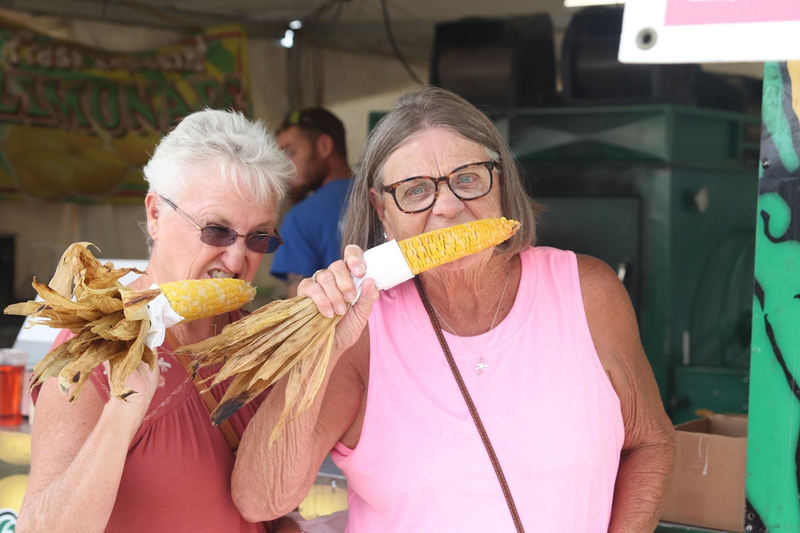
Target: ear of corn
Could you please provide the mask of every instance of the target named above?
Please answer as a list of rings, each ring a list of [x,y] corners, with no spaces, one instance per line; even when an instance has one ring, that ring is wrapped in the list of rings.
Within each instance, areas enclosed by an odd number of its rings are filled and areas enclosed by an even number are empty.
[[[520,222],[502,218],[483,219],[427,232],[398,242],[409,267],[414,275],[427,270],[478,252],[501,243],[514,235],[520,226]]]
[[[209,386],[229,378],[233,380],[212,415],[212,423],[219,424],[266,389],[285,376],[287,380],[283,409],[268,440],[270,445],[275,441],[284,423],[310,406],[323,381],[331,354],[336,326],[342,315],[328,319],[319,314],[311,298],[299,296],[292,299],[274,301],[224,328],[220,334],[193,345],[181,347],[178,351],[190,353],[196,366],[203,367],[222,364]],[[397,263],[401,251],[411,271],[415,274],[501,243],[513,235],[519,229],[519,222],[502,218],[476,221],[426,233],[397,243],[400,252],[379,256],[381,260]],[[373,263],[368,261],[368,276],[371,265],[379,269],[387,264],[377,260]],[[389,244],[385,243],[370,250]]]
[[[75,336],[49,352],[34,368],[32,387],[58,375],[59,386],[73,401],[93,370],[105,361],[110,363],[111,394],[122,399],[135,392],[125,388],[126,377],[143,361],[152,367],[156,361],[155,356],[146,343],[151,324],[147,305],[163,293],[173,309],[183,317],[184,321],[221,314],[238,308],[254,297],[255,289],[243,280],[224,278],[164,283],[156,289],[135,290],[122,286],[118,280],[129,272],[144,273],[135,269],[115,269],[111,263],[101,264],[88,249],[89,243],[75,243],[66,250],[49,285],[38,283],[34,277],[33,286],[43,301],[29,301],[8,306],[4,313],[31,316],[35,321],[56,328],[68,328]]]
[[[169,282],[160,284],[159,288],[169,302],[171,307],[187,321],[214,316],[241,308],[245,304],[254,298],[257,290],[244,280],[229,278],[212,278],[214,279],[188,280]]]

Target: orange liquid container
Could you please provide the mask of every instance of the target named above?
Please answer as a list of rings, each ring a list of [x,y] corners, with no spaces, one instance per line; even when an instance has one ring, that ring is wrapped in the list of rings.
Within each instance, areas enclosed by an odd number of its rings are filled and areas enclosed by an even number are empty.
[[[18,365],[0,364],[0,425],[8,426],[11,425],[18,425],[22,422],[21,405],[24,369],[24,365]]]

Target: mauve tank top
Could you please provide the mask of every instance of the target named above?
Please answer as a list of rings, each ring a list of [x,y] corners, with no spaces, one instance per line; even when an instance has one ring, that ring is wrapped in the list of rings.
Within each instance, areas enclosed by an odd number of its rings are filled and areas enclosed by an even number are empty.
[[[489,332],[471,338],[444,334],[494,447],[527,532],[605,533],[608,527],[624,431],[619,400],[599,360],[590,335],[581,296],[576,257],[572,252],[537,246],[521,253],[522,276],[514,305],[503,321]],[[494,471],[412,281],[382,293],[369,318],[370,352],[369,381],[365,417],[359,442],[353,450],[339,442],[330,455],[347,477],[349,494],[349,532],[514,532],[513,522]],[[488,366],[479,376],[475,369],[479,362]]]

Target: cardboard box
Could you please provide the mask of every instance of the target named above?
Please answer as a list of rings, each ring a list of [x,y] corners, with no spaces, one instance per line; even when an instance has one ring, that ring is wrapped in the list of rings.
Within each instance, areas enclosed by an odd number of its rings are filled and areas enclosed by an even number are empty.
[[[667,494],[661,520],[737,532],[744,531],[747,417],[743,415],[726,415],[716,414],[709,417],[676,425],[676,457],[671,486]]]

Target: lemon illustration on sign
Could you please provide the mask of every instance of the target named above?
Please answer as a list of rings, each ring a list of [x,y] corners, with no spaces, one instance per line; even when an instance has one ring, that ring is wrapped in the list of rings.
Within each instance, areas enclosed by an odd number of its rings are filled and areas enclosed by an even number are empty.
[[[0,431],[0,462],[16,465],[30,465],[30,456],[31,438],[29,434],[12,431]]]
[[[16,474],[0,479],[0,509],[11,509],[18,513],[20,509],[28,482],[29,475],[24,474]]]
[[[146,164],[154,151],[159,138],[159,133],[152,133],[144,135],[136,132],[129,132],[127,135],[112,139],[110,142],[116,152],[121,158],[134,166],[137,170]]]
[[[120,184],[131,164],[118,155],[107,139],[97,135],[33,126],[18,125],[8,129],[3,144],[3,150],[22,190],[32,196],[53,201],[73,194],[97,195],[111,192]]]

